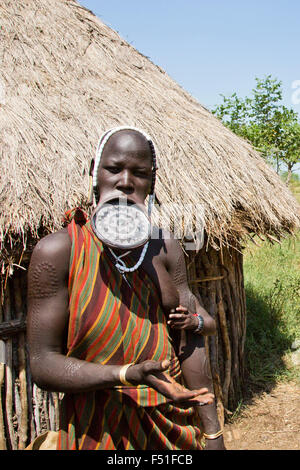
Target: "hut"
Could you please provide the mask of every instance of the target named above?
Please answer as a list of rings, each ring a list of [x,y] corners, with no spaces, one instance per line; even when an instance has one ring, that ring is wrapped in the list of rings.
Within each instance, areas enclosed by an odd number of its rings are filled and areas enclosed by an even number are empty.
[[[256,235],[273,240],[293,232],[300,224],[297,203],[278,177],[249,144],[232,133],[162,70],[130,45],[89,11],[73,0],[2,0],[0,7],[1,18],[0,39],[0,141],[1,163],[0,195],[1,199],[0,232],[1,301],[0,306],[0,449],[22,449],[44,429],[55,429],[57,425],[59,395],[42,391],[32,384],[27,358],[26,339],[26,272],[33,247],[42,236],[61,227],[64,211],[75,206],[86,207],[88,188],[88,168],[100,134],[110,127],[126,124],[142,128],[154,138],[159,156],[157,192],[163,207],[169,208],[160,222],[181,225],[183,213],[185,226],[193,226],[199,204],[203,209],[205,228],[204,245],[199,252],[187,252],[187,263],[191,287],[218,323],[218,335],[208,339],[206,345],[209,355],[220,416],[223,420],[224,408],[234,407],[242,392],[244,372],[244,344],[246,329],[246,309],[243,282],[243,263],[242,246],[245,240]]]

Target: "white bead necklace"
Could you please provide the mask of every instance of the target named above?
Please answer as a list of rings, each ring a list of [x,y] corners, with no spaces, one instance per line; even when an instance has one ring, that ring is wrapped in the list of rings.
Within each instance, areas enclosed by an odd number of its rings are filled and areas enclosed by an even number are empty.
[[[115,260],[116,261],[115,266],[122,275],[126,272],[132,272],[139,268],[143,261],[148,248],[149,242],[149,240],[144,246],[139,259],[135,265],[131,267],[127,267],[125,263],[121,258],[122,258],[131,252],[129,251],[128,251],[118,256],[114,253],[114,252],[110,247],[109,249]]]

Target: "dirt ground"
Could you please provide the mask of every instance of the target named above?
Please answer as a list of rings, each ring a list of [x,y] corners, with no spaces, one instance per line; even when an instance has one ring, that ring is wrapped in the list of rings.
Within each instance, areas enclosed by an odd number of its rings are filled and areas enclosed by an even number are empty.
[[[269,393],[264,393],[253,399],[252,403],[246,406],[239,416],[233,423],[225,425],[224,434],[225,445],[228,450],[300,450],[300,385],[295,383],[280,383]]]

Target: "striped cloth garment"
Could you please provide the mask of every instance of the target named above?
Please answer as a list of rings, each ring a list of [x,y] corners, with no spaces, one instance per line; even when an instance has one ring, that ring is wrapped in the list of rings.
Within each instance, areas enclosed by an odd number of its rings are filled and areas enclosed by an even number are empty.
[[[69,305],[70,311],[68,337],[68,356],[105,365],[124,365],[132,362],[138,363],[148,359],[159,361],[166,359],[170,360],[170,367],[167,372],[180,383],[181,377],[180,365],[171,343],[158,290],[148,275],[140,268],[136,271],[126,274],[128,283],[117,270],[106,250],[94,234],[89,222],[77,224],[74,218],[68,226],[68,230],[72,243],[69,276]],[[197,414],[192,407],[184,408],[173,404],[161,394],[144,384],[135,387],[121,386],[85,393],[65,394],[61,404],[60,415],[60,426],[57,449],[62,450],[183,450],[200,450],[200,425]]]

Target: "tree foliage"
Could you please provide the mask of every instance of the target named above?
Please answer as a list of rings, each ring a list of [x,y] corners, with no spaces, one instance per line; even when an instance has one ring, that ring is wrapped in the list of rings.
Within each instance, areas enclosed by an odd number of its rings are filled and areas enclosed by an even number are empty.
[[[277,173],[284,163],[287,169],[287,183],[289,182],[293,168],[296,164],[300,162],[300,125],[298,121],[298,114],[294,111],[285,107],[282,103],[282,83],[269,75],[263,79],[256,78],[256,86],[252,91],[252,97],[239,98],[235,92],[229,98],[222,95],[223,99],[223,103],[217,106],[212,112],[221,119],[224,124],[237,134],[251,142],[253,146],[257,149],[268,162],[276,166]]]

